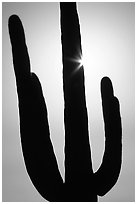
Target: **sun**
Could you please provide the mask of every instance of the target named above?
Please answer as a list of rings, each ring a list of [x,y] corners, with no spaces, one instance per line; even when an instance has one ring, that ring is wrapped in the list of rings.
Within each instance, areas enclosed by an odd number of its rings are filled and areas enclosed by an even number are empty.
[[[84,67],[85,62],[84,61],[84,57],[82,55],[77,61],[79,65],[78,64],[78,69],[82,67],[83,66]]]
[[[91,55],[89,51],[88,53],[85,49],[84,52],[81,52],[80,49],[77,53],[77,55],[75,55],[75,57],[67,59],[73,62],[75,62],[75,68],[73,72],[73,74],[75,74],[81,69],[85,70],[84,71],[84,75],[90,75],[91,73],[91,69],[93,61],[91,61]]]
[[[82,55],[79,51],[79,54],[72,60],[77,63],[76,69],[75,72],[76,72],[81,69],[84,69],[84,75],[85,75],[87,76],[92,74],[90,73],[95,71],[94,70],[90,68],[95,67],[93,66],[94,64],[94,59],[93,61],[92,56],[90,52],[87,52],[87,50],[83,50]]]
[[[76,73],[79,69],[84,68],[85,61],[83,56],[79,51],[79,53],[75,58],[71,58],[70,60],[76,63],[76,67],[75,71]]]

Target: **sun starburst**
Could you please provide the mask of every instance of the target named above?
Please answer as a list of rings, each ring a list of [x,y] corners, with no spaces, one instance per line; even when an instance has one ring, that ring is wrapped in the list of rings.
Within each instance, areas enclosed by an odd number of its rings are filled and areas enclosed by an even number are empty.
[[[76,63],[76,67],[74,72],[76,72],[80,69],[83,68],[84,64],[84,59],[82,55],[82,54],[77,55],[75,58],[72,58],[69,60]]]

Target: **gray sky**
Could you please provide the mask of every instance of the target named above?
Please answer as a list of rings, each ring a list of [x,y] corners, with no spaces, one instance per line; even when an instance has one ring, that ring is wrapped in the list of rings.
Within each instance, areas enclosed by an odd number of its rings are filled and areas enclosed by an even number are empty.
[[[135,42],[134,37],[134,3],[78,3],[78,9],[80,21],[83,53],[86,60],[84,69],[85,73],[86,96],[88,112],[90,137],[90,141],[92,148],[92,157],[94,172],[98,169],[102,159],[104,148],[104,136],[102,111],[100,89],[100,82],[102,77],[107,76],[111,78],[114,88],[114,94],[118,97],[120,102],[123,131],[123,157],[122,168],[118,182],[107,195],[99,199],[99,201],[134,201],[135,165],[135,142],[134,119],[135,112],[134,105],[135,98],[134,97],[135,89],[134,46]],[[47,106],[51,136],[59,167],[62,176],[64,177],[64,153],[63,155],[64,141],[63,106],[64,105],[63,96],[62,75],[60,23],[59,3],[20,3],[16,2],[14,3],[4,2],[2,8],[2,55],[3,61],[2,74],[3,96],[3,156],[3,201],[45,201],[35,189],[30,180],[27,174],[24,163],[21,149],[19,129],[19,122],[18,105],[15,80],[13,69],[11,47],[8,32],[8,19],[10,15],[15,14],[19,15],[23,23],[25,31],[28,48],[31,61],[31,70],[37,74],[41,82]]]

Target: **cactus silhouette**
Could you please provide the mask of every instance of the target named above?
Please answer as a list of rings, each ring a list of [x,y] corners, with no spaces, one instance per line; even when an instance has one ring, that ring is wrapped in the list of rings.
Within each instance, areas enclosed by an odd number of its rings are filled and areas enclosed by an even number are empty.
[[[79,54],[82,55],[80,29],[77,11],[76,8],[76,3],[64,3],[60,3],[61,19],[61,34],[62,50],[63,72],[64,106],[65,141],[65,183],[60,174],[50,138],[50,134],[47,115],[47,110],[42,91],[41,85],[37,76],[33,73],[31,73],[30,64],[25,38],[24,30],[21,21],[17,15],[10,16],[9,21],[9,31],[12,49],[14,69],[16,80],[19,105],[20,125],[21,141],[24,159],[27,171],[32,182],[38,191],[46,200],[51,201],[97,201],[97,196],[103,196],[115,185],[120,173],[122,157],[122,130],[118,99],[114,95],[111,81],[108,77],[104,77],[101,81],[101,90],[103,114],[104,119],[105,141],[105,149],[102,163],[98,171],[93,173],[89,141],[88,124],[88,120],[85,97],[84,74],[83,66],[79,66],[77,61],[74,60]]]

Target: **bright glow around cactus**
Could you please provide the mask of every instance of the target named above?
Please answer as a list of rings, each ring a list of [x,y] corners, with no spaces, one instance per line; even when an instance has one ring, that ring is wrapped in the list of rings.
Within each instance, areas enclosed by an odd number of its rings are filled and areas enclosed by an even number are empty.
[[[81,53],[79,52],[78,56],[74,57],[76,58],[71,58],[70,61],[75,62],[77,64],[76,67],[75,71],[73,72],[77,72],[79,69],[84,67],[85,63],[85,59]]]
[[[82,67],[83,65],[84,67],[85,61],[83,56],[82,55],[80,59],[78,59],[78,64],[79,62],[78,68]]]

